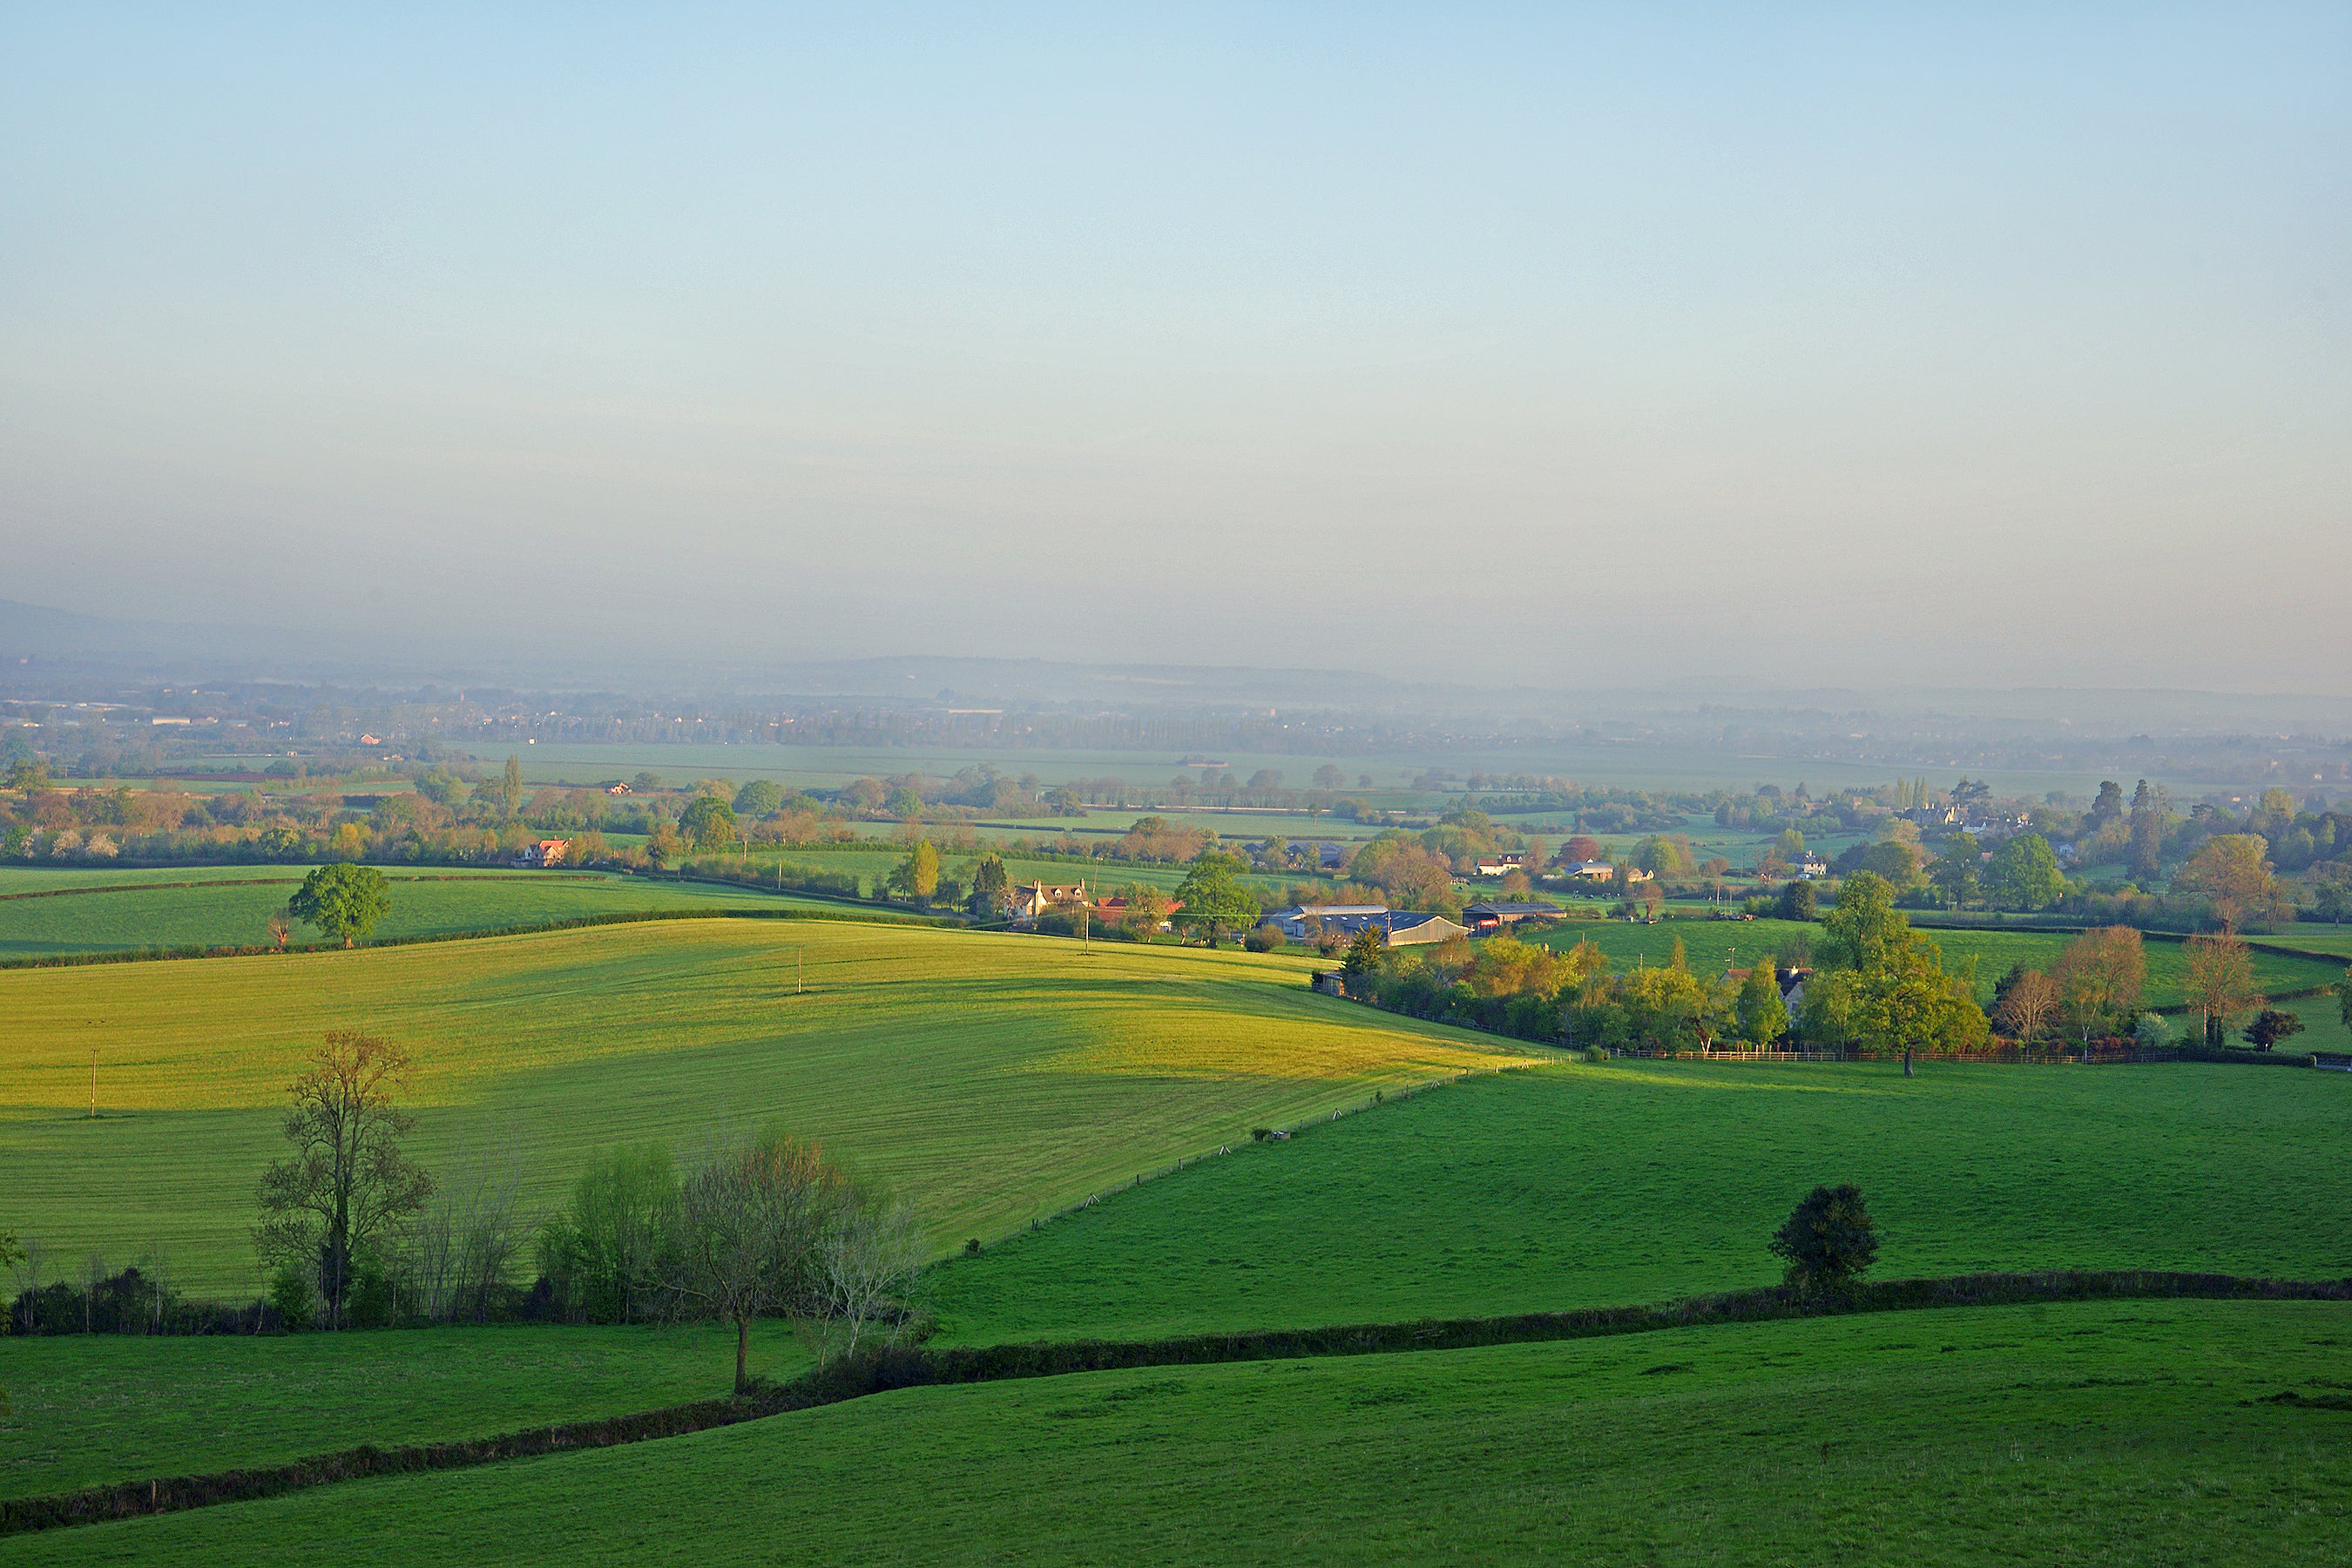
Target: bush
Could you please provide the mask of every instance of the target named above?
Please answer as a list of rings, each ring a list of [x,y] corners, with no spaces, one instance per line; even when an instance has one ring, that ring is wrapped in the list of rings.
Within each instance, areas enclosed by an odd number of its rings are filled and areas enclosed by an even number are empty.
[[[1253,929],[1244,939],[1244,949],[1249,952],[1261,953],[1274,951],[1285,944],[1285,939],[1279,928],[1267,923]]]
[[[1594,1047],[1583,1053],[1584,1058],[1587,1062],[1595,1065],[1605,1065],[1612,1059],[1609,1051],[1605,1047]]]
[[[1860,1277],[1874,1262],[1879,1242],[1860,1190],[1850,1183],[1832,1188],[1819,1185],[1797,1205],[1770,1245],[1770,1250],[1788,1263],[1786,1283],[1801,1298],[1836,1292]]]
[[[286,1331],[296,1331],[309,1326],[313,1308],[313,1299],[310,1282],[302,1269],[290,1262],[280,1266],[272,1280],[268,1294],[268,1302]]]
[[[1254,1142],[1266,1142],[1272,1137],[1272,1129],[1261,1126],[1252,1129],[1252,1137]]]

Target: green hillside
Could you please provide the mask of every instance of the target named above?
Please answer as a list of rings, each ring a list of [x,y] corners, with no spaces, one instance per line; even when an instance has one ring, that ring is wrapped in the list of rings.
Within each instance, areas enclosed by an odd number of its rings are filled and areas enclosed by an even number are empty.
[[[1917,1312],[1672,1331],[1546,1345],[1121,1372],[900,1392],[679,1438],[467,1471],[389,1478],[263,1500],[0,1541],[0,1563],[247,1564],[376,1563],[1459,1563],[1531,1561],[1619,1563],[2340,1563],[2352,1511],[2352,1412],[2338,1407],[2352,1310],[2337,1304],[2162,1301]]]
[[[2352,1274],[2352,1195],[2340,1182],[2352,1074],[2200,1065],[2095,1068],[1931,1065],[1907,1081],[1895,1064],[1717,1064],[1624,1061],[1607,1067],[1564,1065],[1444,1087],[1381,1110],[1193,1168],[941,1269],[936,1305],[947,1335],[965,1342],[1160,1335],[1230,1329],[1502,1314],[1661,1300],[1772,1282],[1780,1272],[1764,1244],[1797,1199],[1816,1184],[1853,1180],[1864,1188],[1884,1235],[1881,1273],[1895,1277],[2067,1267],[2178,1268],[2321,1279]]]
[[[1114,944],[855,923],[682,921],[357,952],[0,972],[10,1049],[0,1057],[0,1167],[9,1172],[10,1226],[77,1263],[93,1247],[121,1261],[154,1243],[199,1291],[249,1291],[253,1183],[277,1149],[284,1086],[325,1030],[357,1026],[407,1043],[418,1058],[410,1098],[422,1110],[418,1153],[446,1174],[485,1150],[520,1152],[531,1208],[556,1202],[594,1147],[660,1135],[690,1148],[712,1129],[776,1121],[906,1190],[943,1247],[994,1235],[1176,1161],[1245,1139],[1252,1125],[1287,1122],[1369,1100],[1374,1092],[1514,1059],[1498,1041],[1359,1010],[1307,993],[1303,959]],[[87,1116],[94,1056],[100,1118]]]

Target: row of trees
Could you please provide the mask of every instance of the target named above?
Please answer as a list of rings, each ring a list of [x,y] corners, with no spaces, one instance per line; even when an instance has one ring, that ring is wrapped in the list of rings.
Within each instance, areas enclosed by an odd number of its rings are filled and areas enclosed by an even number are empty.
[[[747,1387],[749,1327],[759,1316],[787,1315],[809,1324],[825,1356],[852,1351],[878,1327],[896,1333],[924,1258],[924,1242],[910,1208],[873,1185],[852,1179],[818,1151],[772,1130],[754,1136],[713,1136],[697,1159],[680,1169],[659,1144],[621,1149],[593,1157],[564,1208],[537,1227],[539,1314],[587,1322],[700,1317],[728,1321],[737,1329],[737,1389]],[[353,1030],[331,1033],[289,1089],[293,1103],[282,1130],[292,1152],[268,1167],[259,1184],[256,1250],[275,1273],[270,1300],[289,1327],[315,1320],[330,1331],[419,1317],[444,1321],[492,1317],[532,1236],[519,1209],[520,1158],[488,1158],[446,1187],[404,1152],[415,1117],[397,1102],[411,1060],[400,1046]]]

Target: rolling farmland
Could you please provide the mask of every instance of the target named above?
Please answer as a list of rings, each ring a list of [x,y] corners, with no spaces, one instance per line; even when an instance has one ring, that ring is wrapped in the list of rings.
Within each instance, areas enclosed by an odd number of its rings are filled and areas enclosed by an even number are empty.
[[[856,923],[681,921],[375,950],[0,973],[11,1047],[0,1060],[0,1160],[12,1171],[14,1227],[77,1259],[93,1247],[124,1260],[152,1243],[169,1253],[182,1283],[203,1293],[249,1291],[253,1182],[276,1152],[283,1088],[323,1031],[360,1026],[413,1048],[419,1152],[434,1169],[457,1173],[467,1151],[522,1154],[530,1205],[551,1202],[593,1148],[659,1135],[690,1146],[713,1128],[778,1122],[898,1186],[919,1204],[940,1247],[996,1234],[1173,1162],[1245,1138],[1252,1124],[1310,1117],[1428,1079],[1526,1058],[1501,1042],[1351,1009],[1307,993],[1300,959],[1044,939]],[[87,1117],[93,1055],[100,1118]]]
[[[1720,1563],[1734,1541],[1738,1560],[1799,1563],[2260,1560],[2288,1564],[2338,1563],[2352,1500],[2336,1388],[2352,1311],[2341,1304],[2161,1301],[1930,1311],[1673,1331],[1567,1343],[1087,1373],[1021,1382],[906,1390],[685,1437],[454,1473],[402,1476],[184,1513],[0,1541],[0,1563],[310,1564],[331,1539],[340,1563],[553,1563],[856,1562],[1444,1562],[1518,1560]]]

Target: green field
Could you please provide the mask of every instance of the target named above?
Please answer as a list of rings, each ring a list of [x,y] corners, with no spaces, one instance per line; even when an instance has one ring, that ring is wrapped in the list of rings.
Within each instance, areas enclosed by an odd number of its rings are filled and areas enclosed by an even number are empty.
[[[900,1187],[919,1205],[940,1247],[994,1235],[1164,1165],[1245,1138],[1253,1124],[1288,1122],[1368,1100],[1374,1092],[1515,1059],[1500,1041],[1356,1010],[1307,993],[1302,958],[1129,945],[854,923],[685,921],[354,952],[1,972],[0,1166],[9,1171],[9,1226],[76,1262],[93,1247],[121,1261],[153,1243],[198,1291],[249,1291],[253,1182],[276,1152],[283,1088],[324,1030],[361,1026],[413,1047],[421,1157],[446,1173],[479,1151],[513,1148],[526,1159],[528,1203],[554,1203],[593,1148],[659,1135],[690,1147],[714,1128],[776,1121]],[[100,1119],[86,1117],[94,1053]]]
[[[1885,1237],[1879,1272],[1892,1278],[2060,1268],[2150,1268],[2332,1279],[2352,1273],[2352,1195],[2342,1181],[2352,1074],[2203,1065],[2096,1068],[1931,1065],[1907,1081],[1895,1065],[1628,1062],[1554,1066],[1439,1088],[1381,1110],[1199,1165],[940,1269],[934,1301],[947,1338],[971,1343],[1490,1315],[1656,1300],[1774,1282],[1780,1271],[1765,1242],[1813,1184],[1850,1180],[1862,1185]]]
[[[1748,921],[1680,918],[1650,925],[1614,921],[1570,921],[1530,939],[1564,950],[1587,938],[1598,943],[1617,968],[1668,963],[1675,939],[1682,939],[1693,971],[1711,973],[1772,957],[1783,942],[1799,935],[1817,948],[1823,935],[1820,924],[1768,920]],[[1980,999],[1990,1001],[1994,982],[2015,962],[2046,969],[2053,964],[2071,937],[2055,931],[1933,929],[1920,933],[1939,947],[1947,967],[1957,973],[1974,959]],[[2332,984],[2345,970],[2326,959],[2300,958],[2256,951],[2252,957],[2257,984],[2275,991]],[[2179,1005],[2186,974],[2186,950],[2181,942],[2153,940],[2145,942],[2147,1005]]]
[[[40,1496],[132,1479],[216,1472],[371,1443],[385,1446],[478,1436],[682,1403],[725,1392],[732,1373],[732,1330],[695,1323],[668,1328],[499,1327],[355,1334],[19,1338],[0,1341],[0,1385],[7,1388],[14,1411],[0,1417],[0,1497]],[[755,1371],[789,1377],[808,1362],[785,1323],[759,1324],[751,1348]]]
[[[90,873],[75,892],[39,897],[0,898],[0,958],[193,946],[261,946],[270,942],[266,921],[298,889],[304,872],[300,867],[247,868],[256,875],[214,878],[188,887],[121,880],[119,874]],[[371,935],[383,939],[518,927],[582,917],[644,910],[692,910],[728,907],[840,908],[834,902],[701,884],[654,882],[627,876],[586,873],[392,871],[388,911]],[[296,941],[318,941],[318,931],[297,923]],[[0,893],[19,890],[0,873]]]
[[[2352,1310],[2339,1304],[2160,1301],[1931,1311],[1680,1331],[1546,1345],[1118,1372],[900,1392],[680,1438],[452,1473],[385,1478],[261,1501],[0,1541],[0,1562],[289,1564],[405,1563],[1297,1563],[1561,1561],[1618,1563],[2340,1563],[2352,1519],[2352,1410],[2271,1402],[2281,1392],[2340,1402]]]

